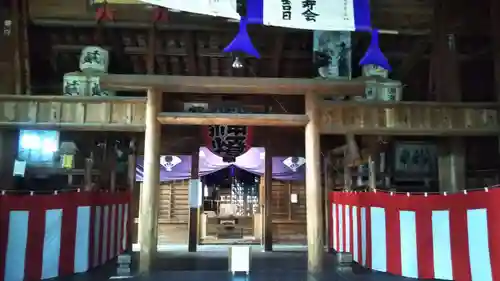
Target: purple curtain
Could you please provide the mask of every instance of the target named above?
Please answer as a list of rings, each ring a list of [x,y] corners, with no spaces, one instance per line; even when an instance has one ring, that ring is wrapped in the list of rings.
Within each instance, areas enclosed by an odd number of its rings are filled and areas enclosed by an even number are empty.
[[[235,163],[227,163],[223,162],[222,157],[217,156],[205,147],[200,147],[200,153],[199,166],[200,176],[210,174],[233,165],[249,172],[258,175],[264,174],[265,167],[264,158],[265,149],[258,147],[251,148],[244,154],[236,158]],[[304,181],[305,176],[305,162],[303,158],[299,157],[272,157],[272,178],[279,180]],[[191,168],[191,156],[187,155],[179,155],[175,156],[160,156],[160,181],[164,182],[167,181],[189,179]],[[137,160],[136,173],[136,180],[142,183],[144,174],[144,160],[143,156],[139,156]]]

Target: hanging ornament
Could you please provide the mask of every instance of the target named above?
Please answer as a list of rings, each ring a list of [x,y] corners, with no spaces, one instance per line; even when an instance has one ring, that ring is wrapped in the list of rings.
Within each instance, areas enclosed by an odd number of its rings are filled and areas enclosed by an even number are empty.
[[[367,51],[364,56],[361,60],[359,64],[363,67],[363,74],[366,76],[382,76],[386,78],[388,73],[392,70],[387,58],[385,56],[381,50],[379,44],[379,34],[378,29],[373,29],[371,33],[371,41]]]
[[[68,142],[62,142],[59,149],[61,167],[65,169],[73,169],[74,167],[74,157],[78,151],[78,149],[75,143],[71,141],[66,141]]]
[[[235,161],[237,157],[243,154],[251,148],[253,136],[253,127],[245,126],[219,125],[211,125],[204,128],[204,137],[208,148],[215,154],[223,158],[223,161],[231,163]],[[244,111],[239,108],[230,108],[226,109],[217,110],[218,113],[241,113]]]
[[[251,40],[247,30],[248,19],[247,18],[247,0],[237,0],[237,6],[236,8],[237,12],[240,16],[239,29],[237,35],[229,45],[225,47],[223,51],[227,53],[241,53],[258,58],[260,58],[260,54],[258,52],[255,48]]]
[[[241,57],[236,56],[232,64],[232,68],[239,69],[243,68],[244,66],[240,58]]]
[[[155,23],[163,21],[167,22],[169,21],[168,10],[163,7],[154,5],[152,19],[154,23]]]
[[[104,0],[102,4],[97,4],[96,15],[96,20],[97,22],[106,21],[111,20],[109,21],[114,21],[114,15],[110,8],[109,7],[107,0]]]

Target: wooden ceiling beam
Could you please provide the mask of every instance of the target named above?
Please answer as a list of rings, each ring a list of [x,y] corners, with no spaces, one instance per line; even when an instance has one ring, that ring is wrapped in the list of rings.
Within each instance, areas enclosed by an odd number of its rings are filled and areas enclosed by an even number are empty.
[[[99,104],[108,102],[111,103],[143,104],[147,103],[145,97],[125,97],[121,96],[107,97],[73,96],[65,96],[57,95],[54,93],[41,93],[43,94],[30,96],[24,95],[14,95],[10,94],[0,95],[0,101],[3,102],[55,102],[78,103]]]
[[[197,58],[196,54],[197,54],[196,48],[195,35],[191,32],[186,31],[184,34],[187,56],[188,56],[187,61],[187,66],[188,70],[187,71],[189,75],[194,76],[198,75],[198,68],[197,70],[198,65]]]
[[[279,77],[279,73],[283,51],[284,44],[285,38],[285,33],[280,33],[282,34],[279,34],[275,44],[274,47],[274,54],[272,60],[272,64],[271,66],[272,70],[271,72],[274,77]]]
[[[235,114],[213,113],[197,113],[165,112],[159,114],[157,119],[161,124],[180,125],[215,125],[220,124],[238,126],[298,126],[302,127],[306,125],[308,121],[307,116],[300,114]]]
[[[310,93],[321,95],[336,96],[356,96],[363,95],[365,88],[365,80],[336,81],[332,80],[314,79],[272,78],[237,77],[193,76],[177,76],[155,75],[133,75],[108,74],[100,76],[100,81],[101,87],[111,90],[132,91],[146,91],[151,88],[171,93],[191,93],[214,94],[260,94],[283,95],[303,95]]]

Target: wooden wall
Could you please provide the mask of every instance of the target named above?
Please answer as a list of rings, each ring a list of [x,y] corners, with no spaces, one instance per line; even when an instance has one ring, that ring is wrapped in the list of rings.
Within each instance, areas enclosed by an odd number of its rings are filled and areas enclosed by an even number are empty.
[[[181,180],[161,184],[160,187],[158,229],[158,242],[161,244],[187,244],[188,232],[189,211],[188,198],[188,194],[189,180]]]
[[[2,25],[2,32],[4,32],[6,21],[10,20],[12,23],[12,28],[9,35],[4,33],[0,36],[0,93],[5,94],[13,94],[15,90],[15,82],[16,80],[15,75],[16,71],[12,71],[18,67],[15,67],[15,58],[18,59],[19,58],[15,55],[15,50],[17,46],[15,41],[19,39],[16,33],[17,29],[16,28],[15,21],[13,21],[12,12],[8,6],[0,6],[0,22]]]
[[[0,132],[0,183],[1,181],[0,189],[14,189],[14,180],[12,175],[13,171],[13,166],[16,155],[17,157],[18,143],[18,137],[19,135],[17,130],[8,130],[2,129]],[[1,72],[0,75],[1,78]]]
[[[189,180],[180,180],[160,184],[158,228],[158,240],[159,244],[187,244],[189,215],[188,196],[188,192]],[[136,185],[139,188],[135,188],[132,201],[133,201],[133,215],[136,219],[134,220],[137,222],[140,191],[140,185]],[[134,234],[133,241],[137,241],[137,223],[134,225]]]
[[[306,205],[305,182],[291,181],[282,181],[274,180],[272,183],[272,203],[271,207],[273,240],[279,243],[305,243],[307,238],[306,227]],[[297,203],[291,203],[291,195],[296,193],[298,201]]]

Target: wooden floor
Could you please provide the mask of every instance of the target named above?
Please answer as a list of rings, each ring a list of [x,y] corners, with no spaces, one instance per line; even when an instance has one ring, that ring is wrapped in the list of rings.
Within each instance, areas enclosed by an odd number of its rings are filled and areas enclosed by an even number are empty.
[[[188,224],[158,224],[158,244],[188,244]]]
[[[234,277],[227,272],[227,251],[218,251],[204,251],[196,253],[189,253],[185,251],[165,252],[160,252],[150,274],[127,279],[134,281],[161,281],[165,280],[194,281],[213,281],[236,280],[261,281],[401,281],[418,280],[404,278],[381,273],[376,273],[356,267],[346,269],[337,267],[334,254],[325,254],[325,273],[314,278],[307,275],[307,253],[299,250],[293,251],[277,251],[270,253],[265,253],[258,251],[252,251],[251,275],[247,278],[240,276]],[[81,281],[106,280],[114,275],[117,266],[111,263],[105,266],[88,273],[53,280],[56,281]]]

